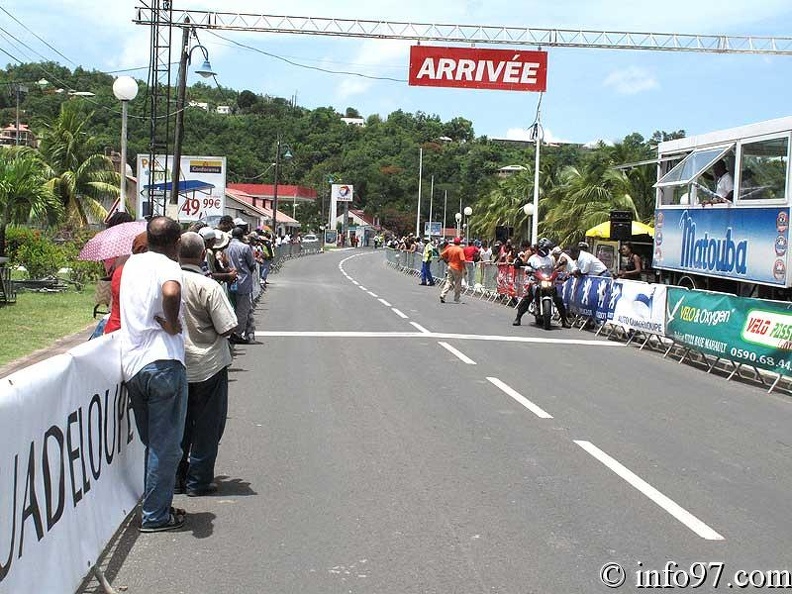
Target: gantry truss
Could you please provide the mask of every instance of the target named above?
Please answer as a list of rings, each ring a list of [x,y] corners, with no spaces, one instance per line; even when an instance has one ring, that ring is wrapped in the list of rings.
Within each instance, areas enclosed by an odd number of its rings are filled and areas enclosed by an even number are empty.
[[[792,55],[792,37],[777,37],[610,31],[598,31],[579,29],[551,29],[543,28],[417,23],[239,13],[172,9],[168,22],[159,21],[159,25],[183,26],[185,22],[198,29],[316,35],[355,38],[367,38],[491,45],[586,48],[697,52],[704,53]],[[150,7],[137,7],[134,22],[143,25],[154,25]]]

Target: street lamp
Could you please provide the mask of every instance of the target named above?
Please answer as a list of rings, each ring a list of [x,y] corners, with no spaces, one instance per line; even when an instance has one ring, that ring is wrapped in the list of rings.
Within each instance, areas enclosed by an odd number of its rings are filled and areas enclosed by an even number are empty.
[[[187,68],[191,61],[191,54],[196,49],[201,49],[205,59],[201,67],[194,72],[206,78],[216,75],[211,67],[208,56],[208,50],[203,46],[199,44],[189,48],[190,35],[195,33],[193,28],[189,26],[189,19],[186,19],[183,28],[183,35],[178,78],[178,90],[177,95],[174,146],[172,169],[171,203],[178,203],[178,192],[180,173],[180,164],[182,148],[186,88]]]
[[[473,212],[472,207],[468,206],[464,208],[464,214],[466,218],[465,233],[465,239],[466,245],[468,242],[468,238],[469,218]]]
[[[127,112],[128,102],[134,99],[138,92],[138,85],[134,78],[127,76],[120,76],[115,81],[113,85],[113,92],[116,98],[122,102],[121,157],[120,197],[118,211],[125,212],[126,186],[127,148]]]
[[[281,153],[281,146],[282,142],[279,134],[276,141],[276,156],[274,174],[273,201],[272,229],[276,239],[279,237],[277,226],[278,193],[278,183]],[[288,146],[289,145],[284,145],[285,149],[283,156],[284,159],[289,160],[292,158],[292,154]]]
[[[462,218],[462,213],[458,212],[456,213],[455,213],[454,217],[456,221],[456,236],[460,236],[460,225]]]
[[[544,132],[541,123],[541,103],[543,94],[540,94],[536,112],[535,121],[532,126],[530,135],[530,139],[535,142],[535,158],[534,181],[533,204],[533,212],[531,234],[532,241],[535,241],[538,235],[539,195],[540,150],[543,139]]]
[[[535,212],[535,206],[531,203],[526,203],[522,208],[525,215],[532,218]],[[529,238],[532,245],[534,242],[534,235],[532,234]]]

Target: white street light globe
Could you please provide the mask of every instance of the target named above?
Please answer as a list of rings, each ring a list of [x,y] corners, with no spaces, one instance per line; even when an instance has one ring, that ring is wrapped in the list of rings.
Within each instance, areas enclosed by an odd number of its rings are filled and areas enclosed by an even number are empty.
[[[534,208],[533,204],[529,203],[526,203],[522,208],[524,214],[528,216],[532,216],[534,213]]]
[[[462,214],[458,212],[454,215],[455,220],[458,222],[460,222],[462,218]]]
[[[129,76],[120,76],[115,81],[113,85],[113,93],[118,100],[125,101],[130,101],[134,99],[138,92],[138,85],[134,78]]]
[[[465,216],[471,216],[473,212],[473,209],[469,206],[468,206],[464,208],[464,212]]]

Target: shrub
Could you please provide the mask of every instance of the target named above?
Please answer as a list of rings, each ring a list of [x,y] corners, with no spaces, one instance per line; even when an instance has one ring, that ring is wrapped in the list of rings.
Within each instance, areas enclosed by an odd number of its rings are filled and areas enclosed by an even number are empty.
[[[17,250],[17,257],[19,261],[28,271],[29,277],[33,279],[37,279],[49,275],[55,275],[59,269],[66,265],[67,261],[63,250],[51,241],[39,235],[24,242]]]

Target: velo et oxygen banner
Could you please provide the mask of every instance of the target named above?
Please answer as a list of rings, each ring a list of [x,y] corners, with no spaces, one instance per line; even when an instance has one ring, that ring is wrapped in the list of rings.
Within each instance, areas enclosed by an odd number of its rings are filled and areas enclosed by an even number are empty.
[[[764,369],[783,375],[792,375],[792,303],[743,298],[727,294],[715,293],[669,287],[667,293],[666,335],[676,342],[701,352]]]
[[[547,72],[547,52],[535,51],[449,47],[417,45],[410,48],[409,85],[416,86],[448,87],[481,89],[542,92],[546,90]]]
[[[73,594],[126,516],[135,506],[143,490],[144,449],[139,439],[125,389],[121,385],[121,359],[118,339],[109,334],[0,379],[0,594],[35,592],[54,594]]]

